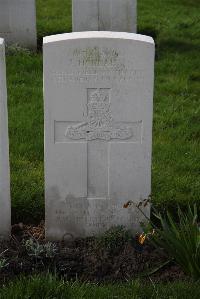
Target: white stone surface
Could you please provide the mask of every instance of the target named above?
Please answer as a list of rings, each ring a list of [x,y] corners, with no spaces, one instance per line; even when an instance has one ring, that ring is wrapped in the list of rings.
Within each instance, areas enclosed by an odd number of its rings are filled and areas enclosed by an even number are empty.
[[[36,13],[35,0],[0,0],[0,37],[5,38],[6,44],[10,45],[11,44],[17,44],[23,47],[32,49],[36,49],[37,45],[36,26]]]
[[[10,235],[11,218],[11,214],[10,191],[10,181],[9,160],[9,155],[8,134],[8,130],[7,107],[7,100],[6,77],[5,53],[4,40],[0,38],[0,238],[6,238]]]
[[[88,31],[106,31],[129,32],[137,32],[137,0],[73,0],[72,3],[73,25],[73,32]]]
[[[104,32],[82,32],[57,35],[44,38],[44,88],[45,110],[45,186],[46,208],[46,237],[53,240],[60,239],[70,233],[75,237],[84,237],[100,233],[115,225],[123,225],[134,231],[140,230],[140,221],[145,219],[134,206],[127,209],[122,208],[125,202],[132,200],[136,203],[148,198],[151,192],[151,160],[154,66],[154,42],[150,37],[128,33]],[[148,216],[151,208],[148,206],[145,211]]]

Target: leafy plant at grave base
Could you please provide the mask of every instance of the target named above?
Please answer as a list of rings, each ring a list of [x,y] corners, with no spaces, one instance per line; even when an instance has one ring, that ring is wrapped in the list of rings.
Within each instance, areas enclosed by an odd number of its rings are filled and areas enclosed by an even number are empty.
[[[9,264],[7,260],[8,259],[2,258],[0,258],[0,271],[8,266]]]
[[[42,245],[41,245],[37,242],[32,239],[30,239],[25,242],[25,247],[27,251],[27,254],[30,256],[37,258],[41,258],[43,253],[44,253],[44,249]]]
[[[49,258],[54,258],[57,252],[57,246],[53,243],[47,242],[49,243],[43,244],[39,244],[36,240],[30,239],[25,242],[25,247],[27,251],[27,254],[32,257],[36,258],[36,260],[44,257]]]
[[[6,48],[6,54],[12,56],[19,54],[23,54],[22,53],[26,55],[31,56],[31,51],[29,49],[25,48],[22,47],[17,44],[12,44],[14,45],[11,45],[7,47]]]
[[[198,223],[198,210],[196,205],[194,204],[192,209],[189,204],[185,213],[178,205],[176,220],[169,211],[166,211],[164,215],[160,212],[158,212],[154,207],[154,212],[153,214],[159,222],[159,225],[155,225],[145,214],[143,211],[143,207],[147,206],[148,200],[138,203],[136,207],[149,221],[144,228],[144,232],[138,236],[138,242],[142,247],[147,238],[151,240],[154,245],[164,248],[171,258],[175,260],[180,266],[185,273],[190,276],[195,280],[200,279],[200,223]],[[130,201],[124,204],[124,208],[128,208],[129,206],[134,205],[134,201]]]
[[[8,250],[6,250],[0,254],[0,271],[6,268],[9,264],[8,260],[7,259],[3,257],[4,253]]]
[[[192,209],[188,204],[188,208],[186,212],[183,212],[179,206],[178,209],[178,219],[175,219],[169,211],[166,212],[166,215],[163,215],[159,212],[155,212],[154,215],[160,222],[162,228],[156,228],[156,233],[152,239],[155,244],[164,248],[168,253],[181,267],[185,273],[189,275],[196,280],[200,279],[200,226],[198,223],[198,217],[197,208],[195,204]]]
[[[105,248],[110,252],[114,253],[120,249],[128,240],[131,240],[131,233],[124,228],[123,226],[117,226],[108,230],[103,234],[100,236],[96,238],[96,246],[99,248]]]
[[[57,252],[57,248],[56,244],[49,242],[47,242],[44,246],[45,257],[50,258],[54,258],[54,256],[55,256]]]

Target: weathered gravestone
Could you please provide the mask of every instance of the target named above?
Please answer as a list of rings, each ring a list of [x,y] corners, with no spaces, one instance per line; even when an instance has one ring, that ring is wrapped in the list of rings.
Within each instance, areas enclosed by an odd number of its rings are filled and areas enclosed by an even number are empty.
[[[82,237],[97,234],[117,225],[123,225],[135,231],[139,229],[140,223],[145,217],[133,206],[127,209],[123,209],[123,205],[128,201],[132,200],[136,203],[148,198],[151,192],[151,158],[154,64],[154,43],[151,37],[128,33],[94,32],[86,32],[57,35],[44,38],[44,86],[45,108],[45,154],[46,206],[46,236],[50,239],[60,239],[69,233],[76,237]],[[149,216],[150,208],[146,207],[145,213]]]
[[[0,37],[5,38],[6,44],[10,45],[11,44],[17,44],[20,46],[29,48],[34,49],[37,47],[36,26],[36,15],[35,0],[0,0]]]
[[[72,4],[73,22],[73,32],[88,31],[107,31],[130,32],[136,32],[137,22],[137,0],[73,0]]]
[[[9,157],[8,134],[7,106],[6,76],[5,53],[4,40],[0,38],[0,238],[7,238],[10,232],[11,213],[10,198],[10,190]]]

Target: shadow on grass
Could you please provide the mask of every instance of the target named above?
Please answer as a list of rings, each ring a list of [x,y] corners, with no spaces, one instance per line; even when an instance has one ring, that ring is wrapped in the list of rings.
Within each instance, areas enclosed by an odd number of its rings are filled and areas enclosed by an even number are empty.
[[[150,36],[154,39],[155,43],[157,43],[158,35],[159,35],[159,31],[154,27],[148,26],[150,27],[138,28],[138,33],[144,35]]]
[[[44,32],[41,36],[41,33],[37,38],[37,51],[40,52],[42,51],[43,41],[43,37],[48,36],[60,34],[69,33],[72,31],[67,32],[63,32],[61,29],[60,31],[56,31],[52,32],[53,31],[49,32]]]
[[[192,6],[197,8],[200,7],[200,3],[199,5],[200,2],[197,0],[181,0],[180,3],[185,6],[191,7]]]
[[[166,40],[161,40],[158,45],[158,50],[160,53],[161,54],[165,53],[167,51],[173,52],[173,53],[177,52],[182,53],[188,53],[190,56],[191,52],[194,54],[198,54],[200,50],[200,45],[187,41],[175,39],[164,39]]]

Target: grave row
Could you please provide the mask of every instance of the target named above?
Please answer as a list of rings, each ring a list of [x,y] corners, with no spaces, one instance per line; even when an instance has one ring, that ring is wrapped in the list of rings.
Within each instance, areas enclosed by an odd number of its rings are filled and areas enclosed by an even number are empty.
[[[148,200],[151,190],[151,162],[152,140],[153,97],[154,75],[154,40],[150,37],[126,32],[92,31],[61,34],[45,37],[43,41],[44,81],[45,150],[45,217],[46,237],[50,240],[60,240],[69,234],[75,237],[83,237],[95,235],[103,232],[116,225],[122,225],[135,232],[140,230],[140,224],[150,213],[150,205],[141,206],[143,214],[137,209],[137,205]],[[6,84],[5,55],[4,40],[0,38],[0,237],[7,238],[10,232],[11,220],[8,144],[7,105]],[[109,19],[116,14],[112,3],[119,5],[120,1],[109,1]],[[74,0],[73,12],[80,2]],[[92,0],[80,0],[87,6]],[[126,209],[123,207],[129,202],[135,203]],[[126,2],[128,6],[137,3],[131,0]],[[95,0],[100,10],[99,4],[107,2]]]
[[[82,31],[103,31],[136,32],[136,0],[72,0],[73,26],[73,31],[77,32]],[[7,44],[17,44],[20,46],[32,49],[37,49],[36,16],[36,9],[35,0],[0,0],[0,37],[4,38]]]

